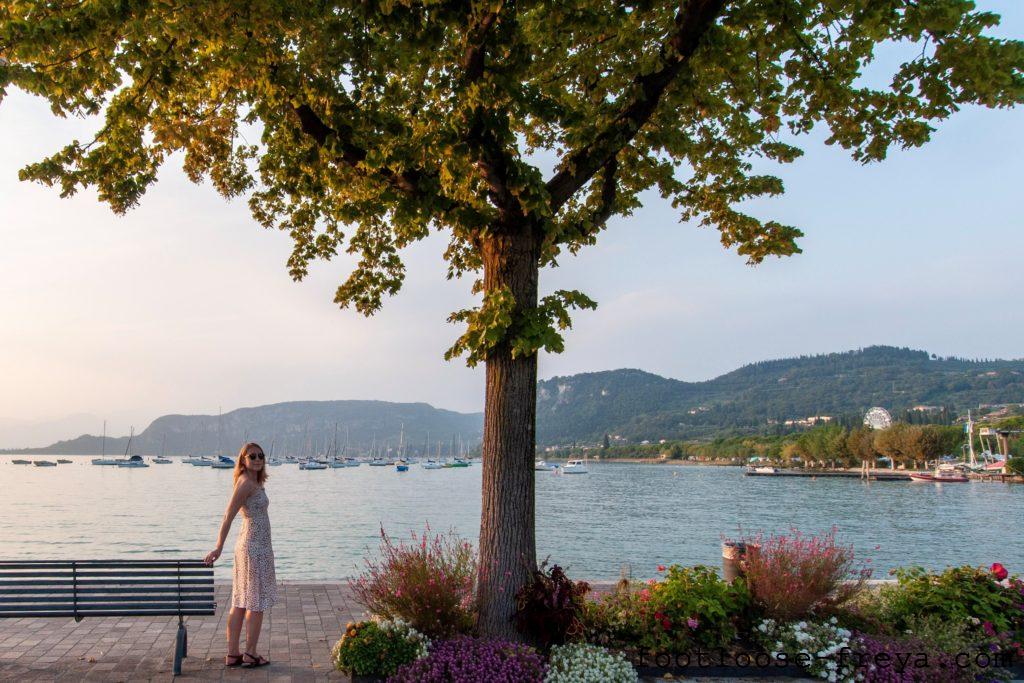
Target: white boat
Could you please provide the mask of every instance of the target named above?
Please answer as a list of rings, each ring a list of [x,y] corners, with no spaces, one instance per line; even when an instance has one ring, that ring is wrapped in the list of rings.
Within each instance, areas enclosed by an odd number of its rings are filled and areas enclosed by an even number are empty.
[[[328,469],[328,464],[320,462],[316,460],[308,460],[299,463],[299,470],[319,470]]]
[[[163,456],[160,456],[152,458],[152,462],[156,464],[169,464],[173,461]]]
[[[747,467],[747,473],[760,474],[775,474],[779,472],[778,468],[771,466],[758,466],[754,467]]]
[[[133,455],[128,458],[120,461],[117,464],[118,467],[135,468],[139,468],[150,467],[143,459],[142,456],[137,455]]]
[[[92,459],[91,462],[93,465],[112,466],[116,466],[120,459],[110,458],[106,458],[105,453],[105,441],[106,421],[104,421],[103,426],[102,448],[101,457]]]
[[[232,469],[236,466],[234,460],[226,456],[218,456],[217,460],[211,462],[209,466],[213,469]]]
[[[348,467],[344,460],[339,459],[335,458],[328,462],[329,467],[333,469],[342,468]]]
[[[214,463],[213,459],[207,456],[202,456],[198,457],[190,457],[183,460],[183,462],[190,464],[194,466],[198,466],[203,467],[210,466]]]
[[[551,464],[547,463],[543,460],[535,460],[535,471],[553,471],[557,470],[559,466],[556,464]]]
[[[359,460],[349,457],[344,458],[344,463],[346,467],[358,467],[362,464]]]
[[[588,469],[584,460],[569,460],[566,465],[562,469],[563,474],[584,474],[588,473]]]
[[[284,464],[281,460],[272,457],[267,460],[267,466],[275,467]]]
[[[111,466],[117,466],[122,459],[118,458],[95,458],[90,462],[94,465]]]
[[[947,463],[937,465],[939,466],[931,473],[922,473],[914,472],[909,475],[912,481],[918,482],[945,483],[965,483],[969,481],[968,477],[957,470],[955,466]]]
[[[35,460],[32,465],[39,467],[56,467],[57,463],[51,461],[41,460]]]
[[[422,468],[427,470],[444,469],[444,465],[442,463],[432,460],[428,460],[420,464]]]
[[[389,462],[385,460],[379,458],[375,458],[369,462],[369,466],[381,467],[395,464],[393,462]]]

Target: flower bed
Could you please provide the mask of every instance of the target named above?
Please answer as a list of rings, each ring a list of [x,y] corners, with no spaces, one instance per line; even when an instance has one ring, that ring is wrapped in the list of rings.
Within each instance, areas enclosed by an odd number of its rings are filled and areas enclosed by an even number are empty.
[[[489,681],[635,681],[638,671],[644,675],[715,676],[730,678],[809,675],[834,683],[862,680],[889,682],[1001,680],[1011,670],[1024,676],[1024,582],[997,562],[988,568],[958,567],[935,573],[914,567],[896,571],[897,583],[879,588],[866,588],[867,570],[855,563],[853,548],[836,543],[834,530],[820,537],[795,534],[755,539],[758,552],[746,558],[748,574],[729,584],[707,567],[658,566],[660,578],[644,582],[621,581],[613,592],[590,599],[587,584],[571,580],[560,567],[542,565],[517,596],[516,623],[525,639],[537,646],[462,636],[443,635],[429,647],[417,631],[405,632],[418,650],[413,662],[405,650],[386,661],[406,660],[390,667],[391,681],[472,681],[487,670]],[[469,629],[467,608],[436,611],[438,596],[413,590],[398,600],[384,589],[431,585],[432,571],[442,572],[448,586],[467,586],[463,577],[452,583],[453,567],[476,567],[467,546],[449,535],[446,546],[429,544],[425,538],[409,549],[389,544],[390,558],[357,582],[374,587],[372,607],[422,616],[436,633],[451,634]],[[444,605],[462,604],[465,588],[443,595]],[[355,659],[349,658],[347,670],[356,671]]]

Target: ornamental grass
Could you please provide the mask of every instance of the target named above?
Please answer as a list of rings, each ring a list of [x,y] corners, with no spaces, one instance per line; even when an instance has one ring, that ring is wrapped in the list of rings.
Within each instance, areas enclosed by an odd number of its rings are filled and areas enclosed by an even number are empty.
[[[366,558],[364,574],[349,582],[355,596],[372,613],[388,619],[401,619],[431,639],[449,637],[471,631],[474,619],[473,609],[477,566],[477,555],[472,545],[458,537],[454,531],[434,535],[428,527],[421,536],[412,531],[411,541],[395,541],[382,530],[379,559]]]
[[[766,540],[762,534],[743,539],[748,548],[744,572],[752,595],[756,604],[766,616],[781,622],[790,622],[807,616],[820,609],[838,607],[858,595],[871,575],[871,569],[857,566],[853,546],[837,545],[835,537],[836,531],[834,527],[822,536],[806,535],[795,529],[788,535],[770,535]]]

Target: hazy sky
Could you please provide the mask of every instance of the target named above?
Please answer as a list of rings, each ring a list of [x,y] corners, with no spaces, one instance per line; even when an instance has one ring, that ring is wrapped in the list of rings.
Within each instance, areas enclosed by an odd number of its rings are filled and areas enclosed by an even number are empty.
[[[17,170],[95,128],[93,122],[56,120],[43,102],[12,91],[0,110],[0,447],[98,431],[106,417],[110,434],[122,434],[165,413],[206,413],[288,400],[369,399],[424,402],[461,411],[482,410],[483,371],[441,358],[460,329],[444,322],[450,311],[473,304],[468,283],[444,280],[443,238],[434,237],[407,250],[408,277],[403,291],[370,320],[335,307],[332,292],[348,271],[347,258],[315,266],[304,283],[291,282],[284,264],[291,250],[288,235],[263,230],[250,218],[244,201],[225,202],[208,186],[191,185],[180,171],[180,160],[166,166],[138,209],[118,218],[89,191],[61,200],[56,190],[17,181]],[[630,366],[685,380],[705,380],[751,361],[885,344],[905,345],[945,355],[1024,357],[1021,184],[1024,179],[1024,111],[967,109],[940,127],[930,145],[864,168],[815,136],[800,140],[807,155],[779,172],[787,184],[784,197],[756,202],[750,210],[803,228],[802,255],[753,267],[719,245],[717,232],[679,223],[677,214],[655,194],[646,195],[644,208],[629,219],[614,219],[597,244],[542,275],[542,289],[579,288],[600,302],[598,311],[578,313],[563,355],[540,358],[540,377]],[[1003,14],[1002,37],[1024,37],[1024,2],[991,0],[978,5]]]

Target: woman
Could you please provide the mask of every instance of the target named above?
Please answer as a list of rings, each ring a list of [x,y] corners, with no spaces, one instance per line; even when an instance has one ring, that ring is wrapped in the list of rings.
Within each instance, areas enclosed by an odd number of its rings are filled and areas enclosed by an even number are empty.
[[[205,560],[211,566],[220,556],[234,517],[241,510],[244,523],[236,540],[231,608],[227,623],[228,653],[224,665],[257,667],[269,664],[269,660],[256,653],[264,612],[276,602],[276,580],[268,510],[269,501],[263,485],[267,478],[265,453],[257,443],[248,443],[240,449],[234,472],[234,490],[220,527],[216,548],[208,554]],[[246,651],[239,654],[239,642],[243,620],[246,625]]]

